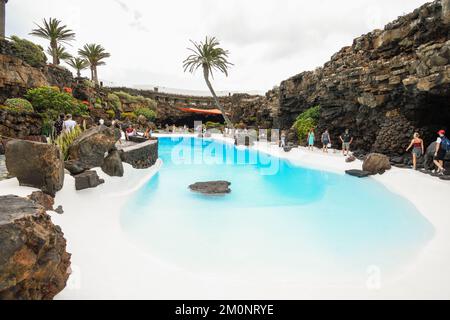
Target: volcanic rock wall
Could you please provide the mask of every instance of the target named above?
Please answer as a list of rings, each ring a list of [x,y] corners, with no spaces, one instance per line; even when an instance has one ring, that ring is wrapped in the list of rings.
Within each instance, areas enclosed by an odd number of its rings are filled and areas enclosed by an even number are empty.
[[[282,128],[290,128],[298,115],[308,108],[317,105],[321,105],[321,117],[317,128],[320,133],[328,127],[335,141],[345,128],[349,128],[356,139],[354,147],[364,152],[375,151],[395,155],[402,155],[415,129],[424,135],[426,142],[431,142],[439,128],[450,128],[450,0],[443,0],[429,3],[387,25],[383,30],[377,30],[355,39],[352,46],[343,48],[330,59],[323,67],[310,72],[304,72],[282,82],[280,89],[280,124]]]
[[[151,90],[141,90],[121,87],[119,88],[110,88],[111,91],[123,91],[133,95],[140,95],[154,100],[158,103],[156,109],[157,115],[156,124],[159,126],[170,125],[174,124],[178,126],[186,125],[193,127],[194,121],[201,121],[205,124],[207,121],[218,122],[224,122],[222,115],[206,115],[189,113],[179,110],[183,107],[190,107],[204,109],[215,109],[216,107],[212,97],[191,96],[165,93]],[[232,121],[237,124],[241,123],[247,126],[272,128],[273,118],[278,115],[278,88],[268,92],[265,96],[242,94],[235,94],[219,98],[227,113],[229,113]]]
[[[0,103],[3,103],[6,99],[11,98],[20,97],[24,95],[28,89],[41,86],[57,86],[61,88],[66,87],[71,87],[74,82],[72,73],[68,70],[59,66],[47,65],[40,68],[31,67],[24,61],[16,57],[16,54],[13,48],[9,42],[5,40],[0,40]]]
[[[265,96],[242,94],[235,94],[229,97],[223,98],[224,108],[230,113],[231,121],[237,124],[243,124],[250,127],[259,127],[268,129],[278,125],[277,121],[279,109],[279,93],[278,89],[274,89],[267,92]]]

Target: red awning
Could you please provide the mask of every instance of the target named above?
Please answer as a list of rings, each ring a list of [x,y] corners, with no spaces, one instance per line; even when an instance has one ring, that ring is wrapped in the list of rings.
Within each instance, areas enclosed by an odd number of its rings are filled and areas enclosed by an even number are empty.
[[[205,109],[191,108],[187,108],[179,107],[180,110],[186,112],[197,113],[211,115],[222,115],[222,112],[218,109]]]

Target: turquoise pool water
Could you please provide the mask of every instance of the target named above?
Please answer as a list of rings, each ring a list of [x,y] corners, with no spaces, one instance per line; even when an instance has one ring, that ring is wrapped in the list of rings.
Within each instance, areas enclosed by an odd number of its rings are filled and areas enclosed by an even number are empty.
[[[371,179],[363,180],[348,176],[296,166],[287,161],[248,149],[237,149],[231,145],[215,141],[190,138],[159,138],[159,154],[164,163],[159,173],[134,195],[123,209],[121,220],[122,228],[133,241],[154,256],[161,260],[193,272],[251,276],[266,275],[281,279],[301,279],[304,275],[357,274],[363,276],[370,266],[375,266],[387,273],[392,273],[408,264],[433,235],[434,228],[415,208],[410,202],[390,192],[382,185]],[[190,192],[188,186],[196,181],[227,180],[231,182],[232,193],[224,196],[206,196]]]

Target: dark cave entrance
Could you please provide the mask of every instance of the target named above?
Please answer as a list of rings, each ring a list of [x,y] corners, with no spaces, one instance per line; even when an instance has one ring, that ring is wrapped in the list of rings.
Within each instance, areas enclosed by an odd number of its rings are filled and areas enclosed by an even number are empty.
[[[406,107],[406,117],[411,120],[412,124],[415,125],[417,130],[421,133],[422,137],[427,145],[436,140],[437,132],[442,129],[446,130],[448,137],[450,134],[450,87],[446,94],[427,94],[422,96],[414,101],[414,108]]]

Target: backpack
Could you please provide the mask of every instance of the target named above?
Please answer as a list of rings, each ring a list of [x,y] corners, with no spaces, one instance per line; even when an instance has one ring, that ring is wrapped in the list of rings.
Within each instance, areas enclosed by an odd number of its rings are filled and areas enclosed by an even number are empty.
[[[450,138],[449,140],[446,136],[442,137],[442,139],[441,144],[440,144],[443,149],[448,152],[449,150],[450,152]]]

